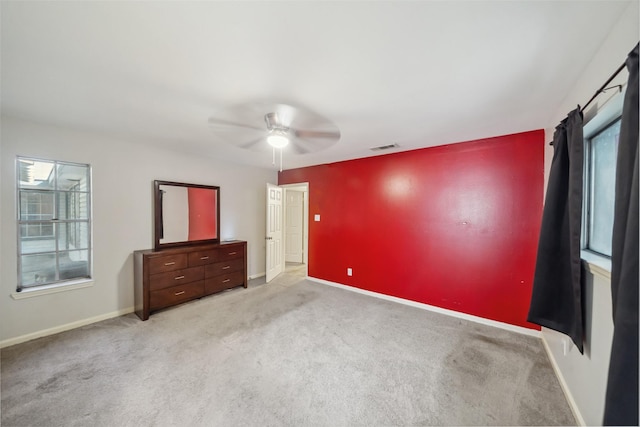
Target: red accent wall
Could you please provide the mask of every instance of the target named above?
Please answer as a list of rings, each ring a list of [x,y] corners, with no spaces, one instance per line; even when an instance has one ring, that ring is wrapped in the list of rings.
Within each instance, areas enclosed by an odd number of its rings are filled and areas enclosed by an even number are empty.
[[[216,214],[217,210],[216,203],[216,196],[215,192],[208,189],[189,187],[188,192],[189,216],[189,240],[203,240],[216,238],[217,229],[216,226]]]
[[[279,184],[309,182],[309,276],[533,329],[540,328],[526,321],[531,293],[543,199],[544,149],[544,130],[521,133],[468,142],[284,171],[279,174]],[[321,214],[321,222],[314,222],[314,214]],[[353,268],[353,276],[347,276],[347,267]]]

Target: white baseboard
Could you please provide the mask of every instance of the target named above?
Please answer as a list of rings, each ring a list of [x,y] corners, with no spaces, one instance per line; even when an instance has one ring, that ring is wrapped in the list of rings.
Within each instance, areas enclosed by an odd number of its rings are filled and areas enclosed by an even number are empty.
[[[123,309],[93,317],[73,322],[47,329],[24,335],[0,341],[0,348],[3,348],[29,341],[34,339],[43,337],[66,331],[94,323],[134,312],[134,307]]]
[[[410,306],[470,321],[514,332],[539,338],[541,337],[541,332],[533,329],[530,329],[480,317],[450,310],[427,304],[387,295],[354,287],[333,282],[309,276],[305,279],[319,283],[378,298]]]
[[[255,279],[258,278],[265,276],[266,276],[266,273],[264,272],[248,276],[249,280]]]
[[[543,333],[541,335],[541,339],[545,350],[550,361],[556,376],[560,383],[561,387],[578,425],[583,426],[587,425],[571,392],[569,387],[555,358]]]

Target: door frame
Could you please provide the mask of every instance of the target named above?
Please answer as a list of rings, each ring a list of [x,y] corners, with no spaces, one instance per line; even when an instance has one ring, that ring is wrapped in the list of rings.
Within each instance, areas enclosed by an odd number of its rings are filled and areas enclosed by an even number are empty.
[[[308,257],[309,237],[309,182],[303,182],[299,183],[278,185],[284,189],[283,206],[283,241],[286,246],[286,231],[284,225],[286,222],[285,214],[286,216],[286,193],[287,189],[304,192],[303,203],[303,262],[305,265],[305,276],[308,276],[308,267],[309,261]],[[286,249],[284,246],[283,248],[286,254]]]

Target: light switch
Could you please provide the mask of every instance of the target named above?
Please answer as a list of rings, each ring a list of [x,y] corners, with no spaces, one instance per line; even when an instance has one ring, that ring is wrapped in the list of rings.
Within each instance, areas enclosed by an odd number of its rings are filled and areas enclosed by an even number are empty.
[[[319,222],[320,220],[320,214],[315,214],[314,217],[314,221]]]

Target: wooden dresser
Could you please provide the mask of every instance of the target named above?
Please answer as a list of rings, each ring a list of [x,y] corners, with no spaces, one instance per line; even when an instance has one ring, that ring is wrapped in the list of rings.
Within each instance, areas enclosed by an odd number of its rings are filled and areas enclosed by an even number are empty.
[[[157,251],[149,250],[134,251],[134,288],[135,312],[143,320],[147,320],[151,312],[238,286],[247,287],[248,282],[247,271],[247,243],[242,240],[215,244],[192,246]]]

